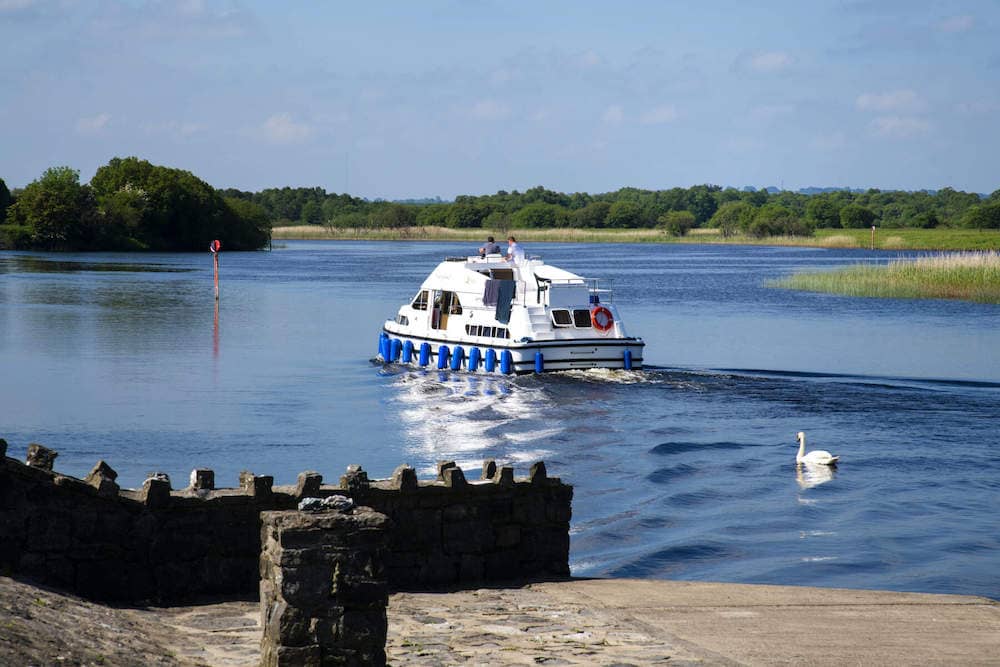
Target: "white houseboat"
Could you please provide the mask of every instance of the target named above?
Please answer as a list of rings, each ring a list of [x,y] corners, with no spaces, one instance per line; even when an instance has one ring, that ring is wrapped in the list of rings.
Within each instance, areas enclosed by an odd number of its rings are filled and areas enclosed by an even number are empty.
[[[379,355],[384,361],[401,362],[444,369],[511,373],[521,373],[594,368],[641,369],[644,341],[627,334],[609,287],[594,279],[588,279],[547,264],[535,257],[515,263],[498,254],[446,259],[428,276],[410,303],[402,306],[395,317],[384,324],[379,343]]]

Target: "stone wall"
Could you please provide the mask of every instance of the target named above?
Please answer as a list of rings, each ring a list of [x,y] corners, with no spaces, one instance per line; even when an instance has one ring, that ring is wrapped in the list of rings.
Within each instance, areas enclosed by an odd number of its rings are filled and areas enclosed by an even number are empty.
[[[535,463],[528,478],[514,479],[513,469],[486,462],[479,480],[469,481],[453,463],[441,463],[437,480],[419,481],[413,469],[402,465],[389,480],[369,480],[361,467],[351,466],[337,486],[324,485],[320,473],[303,472],[294,486],[274,486],[271,477],[242,472],[238,488],[216,489],[212,470],[194,470],[187,488],[174,490],[167,475],[151,474],[140,489],[120,489],[113,469],[102,461],[82,480],[53,472],[56,453],[37,444],[29,445],[25,464],[7,456],[7,443],[0,438],[0,573],[22,575],[96,599],[172,603],[208,595],[252,597],[257,591],[262,512],[294,509],[302,498],[343,494],[391,519],[386,567],[390,586],[396,590],[468,585],[516,579],[539,579],[568,576],[569,528],[572,487],[546,475],[544,463]]]
[[[383,565],[387,542],[388,518],[368,508],[348,507],[338,510],[266,512],[262,514],[260,593],[262,628],[261,667],[299,667],[303,665],[378,666],[386,664],[386,653],[388,588]]]

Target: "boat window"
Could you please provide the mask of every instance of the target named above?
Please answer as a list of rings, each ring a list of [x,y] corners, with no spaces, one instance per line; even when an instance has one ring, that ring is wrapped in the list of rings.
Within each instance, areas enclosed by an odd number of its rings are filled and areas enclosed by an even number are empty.
[[[428,298],[428,290],[422,290],[417,295],[412,303],[412,307],[417,310],[427,310]]]
[[[514,280],[513,269],[505,268],[503,269],[491,269],[490,273],[493,279],[504,280]]]
[[[573,318],[575,326],[579,328],[589,328],[592,326],[591,321],[591,314],[589,309],[575,309],[573,312]]]
[[[450,307],[450,314],[455,315],[462,314],[462,308],[457,294],[453,294]]]
[[[409,322],[407,317],[401,314],[397,314],[396,319],[395,318],[396,323],[404,326],[408,326]]]
[[[465,328],[467,334],[471,336],[510,339],[509,331],[507,328],[499,327],[491,327],[467,324]]]
[[[551,313],[552,320],[555,326],[569,326],[572,324],[572,320],[569,309],[553,309]]]

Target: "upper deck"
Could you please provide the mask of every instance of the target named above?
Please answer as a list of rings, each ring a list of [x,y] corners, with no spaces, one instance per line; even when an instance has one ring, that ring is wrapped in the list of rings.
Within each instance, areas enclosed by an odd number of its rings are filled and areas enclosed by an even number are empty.
[[[568,307],[599,303],[613,303],[613,294],[610,281],[587,278],[545,263],[539,257],[531,257],[519,263],[510,262],[500,255],[489,255],[484,257],[476,256],[448,258],[438,266],[422,284],[421,289],[449,290],[472,295],[482,295],[488,280],[512,280],[516,286],[513,305],[559,307]]]

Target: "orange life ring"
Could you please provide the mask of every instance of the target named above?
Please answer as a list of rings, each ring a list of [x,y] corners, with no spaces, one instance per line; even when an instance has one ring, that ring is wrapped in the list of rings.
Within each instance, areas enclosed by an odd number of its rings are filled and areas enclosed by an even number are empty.
[[[601,332],[607,332],[614,326],[614,319],[610,310],[603,306],[599,305],[591,308],[591,320],[594,328]]]

